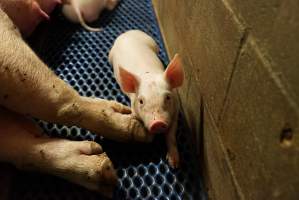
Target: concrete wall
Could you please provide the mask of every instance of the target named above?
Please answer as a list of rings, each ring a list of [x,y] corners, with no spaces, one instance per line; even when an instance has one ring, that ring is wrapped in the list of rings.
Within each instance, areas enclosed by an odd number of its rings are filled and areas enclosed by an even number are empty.
[[[269,199],[299,199],[299,137],[298,133],[299,101],[299,0],[253,0],[249,1],[237,0],[153,0],[154,6],[170,58],[177,52],[182,55],[186,76],[185,84],[179,91],[183,111],[191,128],[197,138],[202,137],[201,153],[206,186],[211,199],[227,200],[242,199],[250,200]]]

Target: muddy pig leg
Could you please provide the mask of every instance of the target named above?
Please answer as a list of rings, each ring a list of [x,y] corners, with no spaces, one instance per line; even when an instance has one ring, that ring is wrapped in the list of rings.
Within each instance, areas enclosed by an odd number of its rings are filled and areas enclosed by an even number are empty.
[[[71,126],[74,125],[81,127],[108,138],[123,141],[129,141],[133,140],[142,141],[148,141],[151,139],[146,132],[142,124],[130,114],[131,109],[121,104],[112,101],[82,97],[71,87],[53,73],[35,54],[22,39],[12,23],[5,13],[0,10],[0,88],[0,105],[19,113],[32,116],[47,121]]]
[[[111,161],[103,151],[100,145],[91,141],[70,141],[68,140],[37,136],[41,131],[33,122],[20,115],[11,112],[0,107],[0,161],[10,163],[23,170],[36,170],[58,176],[74,183],[76,183],[89,189],[97,191],[107,196],[111,197],[113,189],[117,182],[117,177]]]

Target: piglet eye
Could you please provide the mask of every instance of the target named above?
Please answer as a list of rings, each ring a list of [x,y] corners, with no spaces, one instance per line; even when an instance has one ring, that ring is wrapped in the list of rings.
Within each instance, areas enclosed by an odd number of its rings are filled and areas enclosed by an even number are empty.
[[[139,103],[142,105],[144,103],[142,99],[139,99]]]

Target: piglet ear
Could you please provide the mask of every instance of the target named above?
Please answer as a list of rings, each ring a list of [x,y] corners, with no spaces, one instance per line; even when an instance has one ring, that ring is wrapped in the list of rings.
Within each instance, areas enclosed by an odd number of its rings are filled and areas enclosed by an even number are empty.
[[[135,93],[139,85],[139,81],[137,77],[133,74],[122,67],[120,65],[119,67],[120,85],[123,92],[130,93]]]
[[[180,57],[177,53],[168,65],[166,71],[165,69],[164,75],[171,88],[175,88],[179,87],[183,84],[184,78],[184,73],[181,62]]]

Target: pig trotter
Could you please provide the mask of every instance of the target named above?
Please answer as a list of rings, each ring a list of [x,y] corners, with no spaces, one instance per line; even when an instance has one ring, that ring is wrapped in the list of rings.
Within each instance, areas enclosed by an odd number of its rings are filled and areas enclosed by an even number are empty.
[[[117,183],[117,177],[116,172],[111,161],[105,153],[100,153],[102,149],[96,142],[84,141],[77,142],[58,139],[49,139],[43,144],[39,144],[34,152],[30,154],[34,159],[28,157],[24,159],[20,163],[16,163],[16,166],[21,169],[32,170],[39,170],[65,179],[71,182],[76,183],[88,189],[96,191],[108,197],[112,197],[112,193],[114,188]],[[104,191],[102,187],[107,188]]]
[[[112,139],[123,142],[135,140],[136,141],[141,141],[150,142],[153,138],[147,132],[141,122],[136,119],[131,113],[131,109],[128,107],[114,101],[109,101],[96,98],[92,98],[80,97],[80,99],[78,102],[80,109],[80,113],[82,113],[79,120],[77,120],[80,126],[87,129],[107,138]]]
[[[88,189],[96,191],[108,197],[111,197],[115,186],[117,183],[117,176],[115,170],[111,161],[100,145],[91,141],[71,141],[63,139],[45,137],[41,135],[40,137],[35,137],[35,134],[41,131],[34,123],[33,121],[28,120],[21,115],[15,114],[0,108],[0,162],[7,162],[15,165],[17,168],[25,170],[36,170],[57,176],[82,186]]]
[[[131,114],[131,108],[122,104],[119,103],[115,101],[109,101],[110,106],[114,111],[115,112],[121,113],[124,114]]]
[[[32,160],[27,159],[27,163],[31,163],[29,170],[35,169],[47,172],[47,173],[58,176],[92,190],[99,192],[104,195],[111,198],[113,190],[117,182],[117,175],[112,163],[107,154],[102,152],[102,147],[97,143],[89,141],[83,141],[77,142],[58,139],[48,139],[48,141],[42,144],[37,147],[37,152],[44,152],[36,155],[36,159]],[[107,188],[104,191],[102,187]]]
[[[107,10],[111,11],[112,10],[116,7],[119,2],[119,0],[108,0],[107,3],[106,7],[107,9]]]
[[[151,142],[153,139],[153,135],[147,133],[147,132],[144,127],[144,126],[140,121],[136,119],[134,115],[131,115],[131,117],[129,123],[129,130],[127,131],[131,132],[132,136],[132,140],[134,141],[143,142]]]
[[[168,152],[166,158],[170,166],[175,169],[175,168],[179,168],[180,161],[179,154],[177,148],[174,149]]]

